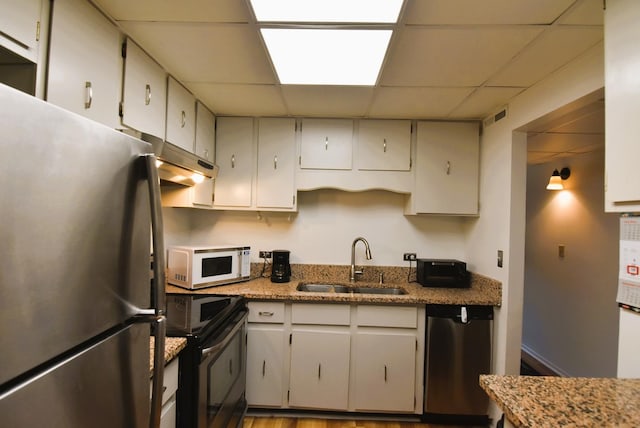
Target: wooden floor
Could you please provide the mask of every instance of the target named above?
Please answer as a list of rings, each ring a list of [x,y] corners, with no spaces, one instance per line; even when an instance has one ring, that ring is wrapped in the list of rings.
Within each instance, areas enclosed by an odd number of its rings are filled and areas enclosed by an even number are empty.
[[[440,426],[419,423],[407,422],[374,421],[362,420],[347,420],[327,419],[305,418],[267,417],[261,417],[247,416],[244,421],[244,428],[436,428]]]

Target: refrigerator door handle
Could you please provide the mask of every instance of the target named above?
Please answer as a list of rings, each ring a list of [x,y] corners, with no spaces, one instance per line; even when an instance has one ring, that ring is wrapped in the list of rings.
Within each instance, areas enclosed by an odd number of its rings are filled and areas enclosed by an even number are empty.
[[[159,428],[162,409],[162,405],[164,365],[165,338],[166,328],[166,318],[160,315],[155,321],[154,365],[153,369],[152,390],[149,428]]]
[[[163,236],[163,227],[161,205],[160,183],[156,165],[157,158],[152,154],[144,154],[147,172],[149,189],[153,252],[154,256],[153,271],[155,288],[154,293],[155,298],[152,304],[156,311],[156,315],[165,315],[165,250]]]
[[[152,388],[150,423],[150,428],[159,428],[162,406],[162,394],[164,367],[164,356],[166,325],[165,312],[166,308],[165,291],[165,253],[163,235],[163,229],[161,205],[160,182],[156,165],[156,157],[152,154],[143,155],[145,160],[149,190],[153,253],[154,253],[154,300],[152,304],[155,311],[155,321],[154,370]]]

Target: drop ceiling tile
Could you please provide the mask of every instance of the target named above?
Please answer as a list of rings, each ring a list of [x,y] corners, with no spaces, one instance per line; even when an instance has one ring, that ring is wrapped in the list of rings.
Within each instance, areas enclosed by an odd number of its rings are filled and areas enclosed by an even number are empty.
[[[603,144],[603,135],[595,134],[558,134],[551,133],[547,134],[540,134],[532,138],[528,138],[528,149],[533,151],[562,153],[563,152],[583,152],[585,147]]]
[[[252,26],[241,24],[195,24],[156,22],[122,22],[124,30],[174,76],[180,81],[203,82],[264,84],[276,84],[275,78],[265,51]]]
[[[374,99],[369,112],[369,117],[384,118],[446,118],[452,110],[475,89],[466,87],[460,88],[396,87],[382,87],[376,89]]]
[[[187,82],[186,85],[190,90],[197,94],[199,99],[217,115],[250,116],[285,116],[287,113],[279,88],[273,85],[245,85],[201,83]]]
[[[333,117],[360,117],[364,116],[371,101],[373,91],[373,87],[324,86],[282,85],[282,92],[290,114],[300,116]]]
[[[602,28],[582,28],[559,27],[548,30],[543,34],[530,46],[496,75],[489,80],[489,86],[530,86],[542,79],[549,74],[556,70],[599,42],[604,38]]]
[[[478,86],[492,76],[495,70],[503,66],[520,50],[543,31],[540,27],[526,27],[488,28],[456,28],[452,29],[440,28],[428,29],[406,28],[398,34],[398,39],[393,41],[393,48],[383,69],[381,83],[384,86]]]
[[[552,127],[549,130],[553,132],[564,133],[577,133],[600,134],[604,134],[605,124],[604,108],[601,110],[595,111],[590,114],[581,116],[573,119],[558,126]]]
[[[203,22],[248,22],[250,15],[246,2],[235,0],[183,0],[179,1],[171,0],[94,0],[106,13],[116,20],[144,21]]]
[[[405,12],[405,23],[410,24],[428,25],[507,24],[549,24],[556,20],[575,0],[485,0],[481,1],[475,0],[409,0]]]
[[[478,89],[467,98],[451,113],[450,117],[463,119],[470,118],[484,119],[489,114],[497,110],[508,103],[514,97],[526,89],[517,87],[483,87]]]
[[[563,16],[559,22],[563,25],[603,25],[604,19],[603,0],[583,0],[583,2],[579,3],[576,7],[565,16]]]
[[[527,164],[542,164],[550,162],[558,158],[558,154],[553,152],[547,152],[527,151]],[[549,177],[553,171],[554,170],[550,170]]]

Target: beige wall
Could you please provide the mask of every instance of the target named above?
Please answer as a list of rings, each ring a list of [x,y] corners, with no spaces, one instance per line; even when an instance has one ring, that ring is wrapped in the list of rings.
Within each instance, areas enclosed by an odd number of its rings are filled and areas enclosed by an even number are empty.
[[[532,165],[527,168],[527,208],[523,326],[523,348],[559,373],[570,376],[615,377],[617,361],[618,311],[616,303],[619,222],[617,214],[604,213],[604,150],[598,152],[566,158],[548,164]],[[551,171],[569,166],[572,174],[565,182],[565,190],[557,192],[545,190]],[[565,256],[561,258],[558,254],[558,244],[565,245]]]

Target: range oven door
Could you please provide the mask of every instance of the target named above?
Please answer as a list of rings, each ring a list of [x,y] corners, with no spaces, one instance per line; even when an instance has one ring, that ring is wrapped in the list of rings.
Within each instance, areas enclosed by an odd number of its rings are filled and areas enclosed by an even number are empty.
[[[245,396],[246,374],[246,329],[248,312],[246,309],[236,314],[223,331],[202,345],[202,354],[199,369],[198,418],[198,428],[217,428],[238,427],[242,425],[242,421],[247,409],[247,402]]]

